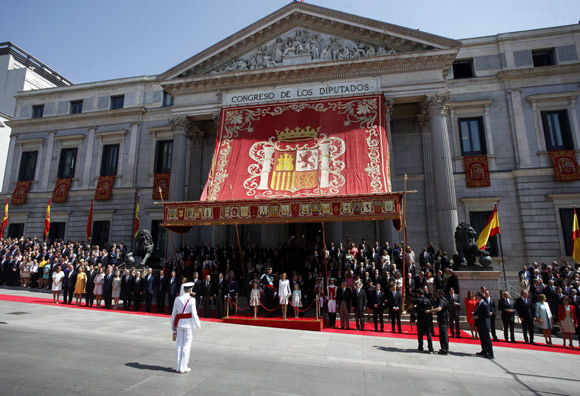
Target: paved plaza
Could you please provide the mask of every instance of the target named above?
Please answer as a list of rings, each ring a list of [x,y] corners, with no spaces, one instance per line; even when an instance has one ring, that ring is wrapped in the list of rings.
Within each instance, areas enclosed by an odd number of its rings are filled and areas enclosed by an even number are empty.
[[[190,365],[192,373],[178,374],[173,371],[175,346],[171,339],[169,318],[113,312],[70,309],[64,307],[0,301],[0,395],[7,395],[215,395],[430,395],[580,395],[580,355],[495,347],[495,361],[473,356],[479,349],[478,345],[452,344],[450,357],[418,353],[416,340],[311,332],[232,325],[203,321],[201,332],[195,332]],[[0,293],[38,297],[38,293],[1,288]]]

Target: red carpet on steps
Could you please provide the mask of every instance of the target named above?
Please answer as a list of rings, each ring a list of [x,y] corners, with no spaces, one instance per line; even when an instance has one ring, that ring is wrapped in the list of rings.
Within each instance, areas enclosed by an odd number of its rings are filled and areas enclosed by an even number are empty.
[[[372,323],[365,323],[365,331],[352,330],[356,328],[355,322],[350,321],[350,326],[351,330],[342,330],[339,328],[324,328],[322,332],[335,333],[350,334],[366,336],[399,338],[408,339],[416,339],[416,326],[410,326],[406,325],[402,326],[402,334],[390,332],[391,327],[390,322],[385,321],[385,332],[375,332],[374,327]],[[72,304],[61,304],[57,305],[53,303],[51,298],[31,297],[0,294],[0,301],[3,301],[54,306],[72,309],[94,310],[99,311],[113,312],[121,314],[129,314],[150,316],[169,317],[165,314],[150,313],[120,310],[115,310],[100,308],[89,308],[83,305],[79,306]],[[577,346],[574,350],[558,346],[549,347],[542,343],[538,343],[535,345],[526,344],[520,341],[516,343],[509,343],[501,342],[494,342],[494,347],[501,347],[543,351],[572,354],[580,355],[580,350]],[[261,321],[263,326],[267,321],[276,322],[285,322],[289,324],[293,322],[311,322],[310,325],[317,323],[314,319],[306,318],[297,319],[291,318],[287,321],[283,321],[279,318],[260,318],[256,321]],[[465,331],[462,331],[462,339],[450,338],[451,350],[453,350],[452,343],[458,343],[479,345],[479,340],[472,340]],[[222,320],[213,318],[208,319],[204,318],[200,318],[201,321],[218,322],[222,322]],[[241,318],[245,321],[249,321],[249,317],[231,317],[229,321]],[[438,349],[438,338],[434,336],[434,348]],[[536,333],[535,340],[539,341],[544,337]],[[145,309],[145,304],[141,304],[141,308]],[[434,330],[438,335],[438,328]],[[280,327],[278,326],[268,326],[271,327]],[[497,334],[501,334],[500,330]]]

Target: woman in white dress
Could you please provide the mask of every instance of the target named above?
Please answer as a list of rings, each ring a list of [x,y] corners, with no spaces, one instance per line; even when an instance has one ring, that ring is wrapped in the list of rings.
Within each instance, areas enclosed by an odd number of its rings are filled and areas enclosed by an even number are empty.
[[[294,290],[292,293],[292,304],[294,309],[295,317],[297,320],[299,317],[299,310],[302,306],[302,297],[300,287],[298,283],[294,284]]]
[[[250,306],[254,307],[253,308],[254,318],[255,320],[257,317],[258,308],[260,304],[260,290],[258,286],[258,282],[254,280],[253,282],[252,280],[252,289],[250,295]]]
[[[98,272],[94,279],[94,287],[93,294],[95,295],[96,301],[96,307],[99,308],[102,299],[103,289],[104,278],[103,269],[102,267],[99,267]]]
[[[118,310],[118,307],[120,296],[122,279],[121,281],[121,275],[119,270],[118,269],[115,273],[115,277],[112,282],[112,297],[114,300],[114,310]]]
[[[282,306],[282,310],[283,318],[286,319],[287,305],[291,296],[291,290],[289,284],[289,280],[287,280],[287,274],[283,273],[279,282],[279,286],[278,290],[280,305]]]
[[[538,299],[535,305],[535,320],[538,324],[538,328],[542,328],[544,337],[545,337],[546,345],[552,346],[551,334],[552,324],[552,314],[549,306],[546,300],[546,296],[543,294],[539,294]]]
[[[62,290],[62,281],[64,277],[64,273],[61,270],[61,269],[60,265],[56,267],[56,271],[54,273],[53,271],[52,280],[52,287],[53,299],[53,303],[59,304],[60,294]]]

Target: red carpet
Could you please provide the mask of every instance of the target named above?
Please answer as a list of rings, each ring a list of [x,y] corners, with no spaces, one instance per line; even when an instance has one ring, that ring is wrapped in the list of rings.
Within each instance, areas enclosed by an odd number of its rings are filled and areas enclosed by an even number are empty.
[[[89,308],[83,305],[82,306],[63,304],[56,305],[52,303],[52,298],[30,297],[0,294],[0,301],[4,301],[54,306],[72,309],[94,310],[99,311],[113,312],[121,314],[131,314],[163,317],[168,318],[168,315],[162,314],[99,308]],[[402,334],[390,332],[391,327],[390,322],[385,322],[385,332],[375,332],[373,324],[367,322],[365,325],[365,331],[333,329],[334,328],[324,328],[322,332],[349,334],[380,337],[388,337],[410,339],[416,339],[416,326],[410,326],[406,325],[402,326]],[[494,347],[525,349],[561,353],[573,354],[580,355],[580,350],[577,346],[574,350],[567,348],[562,348],[561,345],[549,347],[542,343],[537,342],[543,340],[543,336],[536,333],[535,338],[537,345],[526,344],[520,341],[516,343],[496,342],[492,343]],[[316,322],[315,319],[303,318],[298,319],[291,318],[286,321],[282,321],[281,318],[258,318],[255,325],[264,326],[270,321],[268,327],[301,328],[287,326],[319,326],[321,322]],[[466,332],[462,330],[462,339],[450,338],[451,350],[454,343],[470,344],[479,345],[479,340],[473,340]],[[234,317],[230,317],[230,321],[224,320],[227,324],[237,320],[248,322],[254,320],[249,317],[238,316]],[[222,319],[208,318],[200,318],[201,321],[216,322],[222,322]],[[351,321],[350,324],[351,329],[356,329],[356,323]],[[434,337],[435,348],[438,348],[438,338]],[[560,339],[552,341],[560,343]],[[434,330],[438,335],[438,328]],[[253,324],[251,323],[237,323],[240,324]],[[145,308],[143,303],[140,308]],[[278,322],[282,324],[277,326]]]
[[[231,316],[228,318],[223,318],[223,323],[246,325],[265,327],[281,328],[297,330],[314,331],[323,331],[322,326],[322,321],[311,318],[298,318],[300,319],[291,318],[284,320],[281,318],[272,318],[258,317],[257,319],[253,319],[253,317],[241,316]]]

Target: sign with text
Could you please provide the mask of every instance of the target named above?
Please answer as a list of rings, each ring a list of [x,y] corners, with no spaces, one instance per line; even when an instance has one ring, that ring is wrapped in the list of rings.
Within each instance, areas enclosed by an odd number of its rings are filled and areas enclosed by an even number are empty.
[[[223,105],[227,106],[276,101],[295,100],[308,99],[333,96],[375,93],[378,89],[377,79],[368,79],[349,82],[321,83],[301,86],[285,87],[268,88],[257,90],[232,92],[224,93],[223,98]]]

